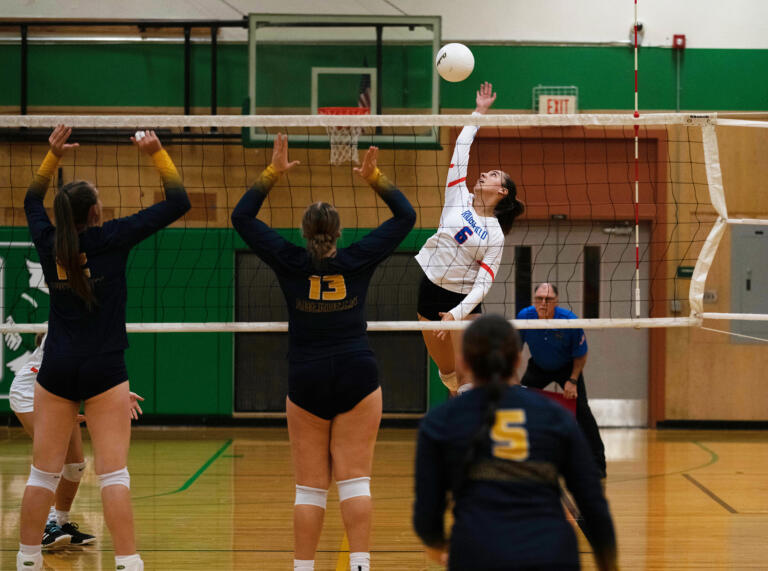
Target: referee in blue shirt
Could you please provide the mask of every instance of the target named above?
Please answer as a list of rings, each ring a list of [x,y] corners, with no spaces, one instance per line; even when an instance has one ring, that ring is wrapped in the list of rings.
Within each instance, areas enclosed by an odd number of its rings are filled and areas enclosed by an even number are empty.
[[[587,360],[588,346],[583,329],[522,329],[520,332],[523,343],[527,343],[531,354],[526,371],[520,384],[540,389],[552,382],[558,383],[563,389],[565,398],[577,399],[576,419],[590,446],[595,460],[603,478],[607,475],[604,448],[597,424],[588,404],[586,389],[582,372]],[[573,312],[558,306],[558,291],[555,285],[548,283],[542,283],[534,290],[534,305],[520,310],[517,319],[577,319]]]

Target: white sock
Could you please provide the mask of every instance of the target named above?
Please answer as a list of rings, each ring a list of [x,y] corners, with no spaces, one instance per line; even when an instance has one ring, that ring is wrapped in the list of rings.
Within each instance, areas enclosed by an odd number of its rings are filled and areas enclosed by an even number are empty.
[[[70,521],[69,517],[71,512],[65,511],[55,510],[55,520],[58,526],[62,526]]]
[[[350,552],[350,571],[370,571],[370,552]]]
[[[40,545],[33,546],[20,544],[20,548],[16,558],[16,567],[17,571],[43,571],[43,558]]]
[[[457,390],[457,395],[460,395],[474,388],[472,383],[465,383],[467,384],[460,385]]]
[[[302,560],[294,559],[294,571],[314,571],[314,560]]]
[[[41,553],[42,547],[40,544],[36,545],[29,545],[19,544],[19,552],[26,556],[34,556]]]
[[[139,554],[137,553],[129,556],[115,556],[115,566],[116,570],[125,571],[142,571],[144,568],[143,562]]]
[[[57,518],[56,513],[57,511],[54,506],[51,506],[47,520],[47,522],[52,522],[57,523]]]

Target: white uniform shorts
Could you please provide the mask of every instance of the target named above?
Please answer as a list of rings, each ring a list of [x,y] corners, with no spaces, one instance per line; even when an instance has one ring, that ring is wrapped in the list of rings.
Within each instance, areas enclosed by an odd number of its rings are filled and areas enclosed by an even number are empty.
[[[33,413],[34,393],[35,384],[37,377],[37,372],[36,368],[24,367],[15,377],[11,385],[9,392],[9,402],[11,410],[17,413]]]

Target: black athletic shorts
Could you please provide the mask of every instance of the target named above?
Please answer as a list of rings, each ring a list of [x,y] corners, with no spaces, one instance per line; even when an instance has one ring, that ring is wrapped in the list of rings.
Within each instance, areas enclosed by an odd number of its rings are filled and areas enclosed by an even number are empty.
[[[437,321],[441,320],[440,312],[446,313],[458,305],[464,300],[466,294],[457,293],[445,289],[431,282],[427,276],[423,274],[419,289],[417,307],[417,311],[419,315],[433,321]],[[469,314],[478,314],[482,313],[482,304],[477,304]]]
[[[289,363],[289,398],[294,404],[316,416],[328,420],[333,419],[336,415],[347,412],[379,387],[377,362],[372,351],[362,351],[307,361],[295,361]]]
[[[55,395],[77,402],[91,398],[104,392],[129,379],[124,357],[124,350],[110,352],[89,356],[72,356],[54,355],[44,352],[43,359],[36,381],[44,388]]]

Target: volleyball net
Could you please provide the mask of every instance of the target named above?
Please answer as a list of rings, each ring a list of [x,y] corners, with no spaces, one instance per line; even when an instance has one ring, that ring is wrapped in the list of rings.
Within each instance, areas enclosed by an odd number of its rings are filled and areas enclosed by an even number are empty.
[[[0,116],[0,254],[3,291],[0,333],[7,336],[46,330],[48,291],[27,229],[23,206],[25,192],[48,148],[46,140],[53,126],[62,123],[74,127],[70,140],[81,145],[65,156],[45,202],[50,207],[57,186],[78,178],[93,182],[99,190],[105,219],[130,215],[163,198],[159,175],[128,138],[137,130],[155,129],[181,174],[193,207],[184,218],[134,248],[128,263],[128,330],[150,332],[286,332],[286,305],[275,276],[246,246],[231,226],[229,213],[270,161],[274,134],[289,133],[289,158],[302,161],[274,187],[258,216],[292,242],[303,244],[299,226],[306,205],[322,200],[337,206],[344,230],[338,246],[347,246],[391,216],[385,205],[352,170],[354,163],[332,164],[327,133],[344,128],[355,132],[359,149],[379,145],[379,167],[407,196],[417,213],[416,227],[375,275],[366,304],[370,331],[396,331],[463,328],[467,323],[420,322],[416,318],[416,299],[422,271],[412,258],[437,227],[445,199],[446,178],[456,137],[463,125],[480,126],[471,150],[467,177],[469,188],[480,172],[499,168],[510,175],[526,208],[507,237],[501,265],[483,309],[514,319],[521,308],[531,305],[535,284],[546,281],[558,286],[560,303],[580,316],[580,320],[557,321],[557,328],[620,328],[687,327],[701,324],[703,319],[768,319],[753,312],[743,312],[706,289],[707,277],[726,229],[732,225],[766,226],[766,220],[729,216],[717,137],[725,131],[764,130],[765,123],[720,118],[715,115],[670,114],[514,115],[162,116]],[[518,328],[554,328],[548,320],[516,321]]]

